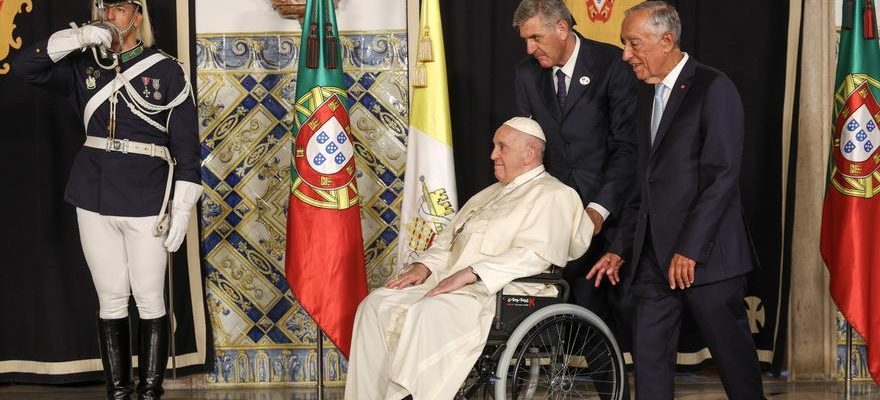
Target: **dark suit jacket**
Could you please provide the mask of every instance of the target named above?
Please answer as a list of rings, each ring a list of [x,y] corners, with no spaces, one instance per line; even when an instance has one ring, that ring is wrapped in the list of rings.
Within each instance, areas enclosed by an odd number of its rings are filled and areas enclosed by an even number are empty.
[[[516,70],[516,92],[519,111],[522,116],[532,116],[541,126],[547,138],[544,165],[549,173],[578,192],[585,207],[590,202],[598,203],[612,213],[611,219],[615,220],[634,184],[636,156],[636,140],[635,121],[637,108],[636,99],[637,81],[630,66],[622,61],[620,48],[580,37],[580,49],[566,99],[566,107],[562,111],[558,105],[551,69],[543,69],[534,58],[530,57],[520,62]],[[602,228],[609,240],[614,238],[612,224]],[[590,80],[586,85],[581,83],[583,76]]]
[[[739,183],[744,137],[744,117],[741,99],[732,81],[721,72],[701,64],[691,58],[686,63],[672,91],[660,122],[653,147],[650,143],[650,127],[654,85],[642,84],[639,90],[640,109],[638,118],[639,150],[637,179],[639,192],[627,205],[619,234],[610,251],[623,255],[632,247],[633,260],[624,264],[637,268],[646,235],[650,236],[659,264],[665,271],[674,253],[679,253],[696,261],[695,284],[705,284],[744,274],[753,268],[752,249],[741,206]]]

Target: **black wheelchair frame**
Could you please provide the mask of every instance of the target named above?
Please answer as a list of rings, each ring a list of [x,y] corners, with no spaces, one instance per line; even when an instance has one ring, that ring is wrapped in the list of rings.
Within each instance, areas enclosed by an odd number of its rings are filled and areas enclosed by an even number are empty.
[[[623,358],[615,339],[607,325],[597,316],[583,307],[566,303],[570,293],[570,286],[561,276],[561,268],[555,267],[550,272],[518,279],[513,282],[545,284],[556,286],[559,292],[556,297],[505,295],[499,290],[496,300],[496,310],[487,344],[457,395],[455,400],[478,399],[587,399],[591,398],[621,400],[625,376]]]

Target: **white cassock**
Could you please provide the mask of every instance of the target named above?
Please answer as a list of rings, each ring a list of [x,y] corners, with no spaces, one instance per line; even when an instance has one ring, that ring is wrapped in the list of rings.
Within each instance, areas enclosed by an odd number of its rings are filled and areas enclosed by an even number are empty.
[[[485,346],[495,308],[495,294],[514,279],[539,274],[552,265],[563,265],[585,253],[592,236],[593,227],[576,192],[545,172],[542,165],[521,175],[508,184],[496,183],[472,197],[417,262],[424,264],[433,272],[423,285],[402,289],[377,288],[360,304],[355,319],[345,394],[347,400],[399,400],[409,394],[416,400],[433,400],[452,399]],[[441,279],[469,266],[482,280],[452,292],[432,297],[424,297]],[[505,292],[535,295],[555,295],[555,289],[542,285],[514,283],[505,288]]]

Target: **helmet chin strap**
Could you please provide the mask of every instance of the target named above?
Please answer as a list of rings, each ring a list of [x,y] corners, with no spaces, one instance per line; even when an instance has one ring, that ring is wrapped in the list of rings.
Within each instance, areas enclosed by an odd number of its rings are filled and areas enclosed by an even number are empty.
[[[129,23],[124,29],[120,30],[121,37],[123,37],[124,38],[127,34],[133,27],[136,19],[132,18]]]

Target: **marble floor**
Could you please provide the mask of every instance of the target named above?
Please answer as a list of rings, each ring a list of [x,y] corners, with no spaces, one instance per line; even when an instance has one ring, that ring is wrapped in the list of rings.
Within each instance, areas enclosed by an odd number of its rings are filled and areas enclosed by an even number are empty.
[[[311,400],[319,398],[314,389],[304,388],[251,388],[233,389],[183,388],[181,383],[172,382],[163,399],[168,400]],[[57,386],[15,385],[0,385],[0,400],[88,400],[103,398],[103,385]],[[841,382],[789,382],[776,378],[765,377],[764,384],[765,395],[770,400],[811,400],[844,399],[844,388]],[[716,378],[712,377],[683,375],[677,378],[675,399],[686,400],[722,400],[727,398]],[[869,399],[880,399],[880,391],[873,382],[856,382],[853,386],[852,399],[864,400]],[[343,400],[342,388],[325,388],[324,400]]]

